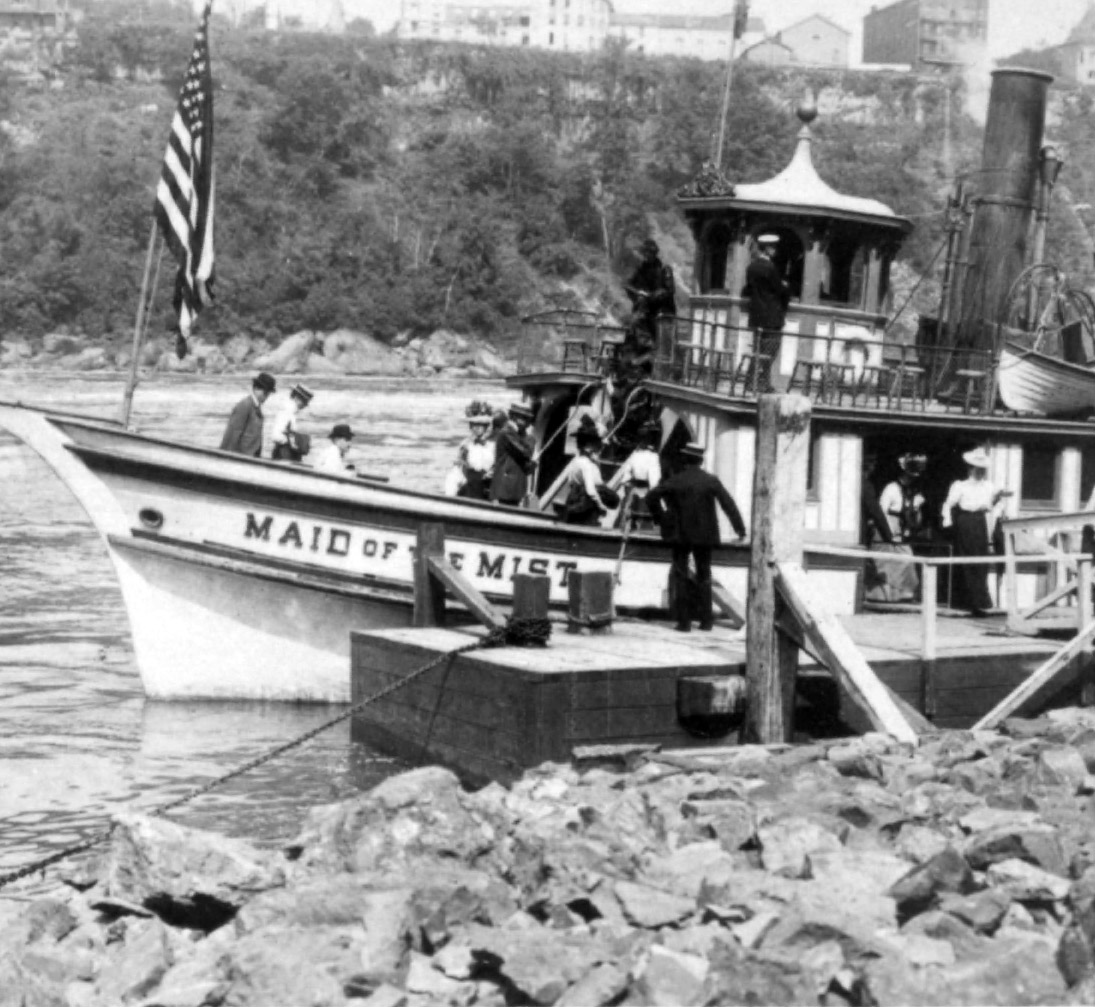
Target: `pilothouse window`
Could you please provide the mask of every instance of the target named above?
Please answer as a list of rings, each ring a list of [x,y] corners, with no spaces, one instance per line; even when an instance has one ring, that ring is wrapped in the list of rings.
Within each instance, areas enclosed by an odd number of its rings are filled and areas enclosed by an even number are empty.
[[[847,305],[853,307],[862,307],[867,269],[867,249],[847,238],[834,238],[829,244],[823,265],[819,297],[820,301]]]
[[[725,292],[727,288],[727,269],[731,236],[730,228],[724,224],[715,224],[706,233],[704,241],[704,251],[705,267],[702,274],[702,292]]]

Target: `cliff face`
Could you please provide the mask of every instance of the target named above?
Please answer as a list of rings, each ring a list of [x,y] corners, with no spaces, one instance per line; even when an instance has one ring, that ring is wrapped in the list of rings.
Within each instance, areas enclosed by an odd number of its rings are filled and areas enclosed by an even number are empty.
[[[219,25],[212,34],[217,134],[217,306],[200,317],[197,336],[216,347],[239,335],[275,347],[291,333],[350,330],[389,344],[400,332],[412,339],[445,330],[489,340],[506,354],[523,315],[556,306],[625,314],[619,277],[630,271],[638,243],[651,234],[661,243],[684,291],[690,286],[693,244],[675,208],[675,192],[709,157],[721,101],[722,67],[693,61],[649,59],[617,49],[581,55],[296,35],[269,38]],[[32,346],[47,334],[68,335],[78,346],[122,352],[132,325],[148,235],[151,201],[190,39],[188,31],[132,24],[85,32],[52,90],[5,89],[0,96],[0,305],[5,340]],[[980,131],[964,113],[964,85],[892,74],[738,69],[727,131],[725,166],[730,178],[753,181],[771,177],[788,162],[797,126],[792,110],[808,90],[818,94],[815,157],[821,175],[842,191],[879,198],[918,223],[903,257],[913,275],[927,267],[941,235],[943,198],[955,174],[976,163]],[[172,263],[164,260],[152,316],[153,338],[171,327]],[[1071,205],[1085,206],[1086,188],[1072,193]]]

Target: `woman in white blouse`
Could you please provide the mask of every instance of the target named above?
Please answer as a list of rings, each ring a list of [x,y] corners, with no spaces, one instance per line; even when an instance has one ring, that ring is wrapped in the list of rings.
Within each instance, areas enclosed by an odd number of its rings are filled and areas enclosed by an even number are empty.
[[[1007,493],[997,488],[988,480],[989,456],[983,447],[964,453],[962,458],[970,468],[967,479],[953,482],[942,508],[942,525],[944,529],[953,528],[955,556],[988,556],[991,530],[997,515],[997,506]],[[960,602],[975,616],[984,614],[993,605],[988,588],[988,565],[972,566],[957,566],[957,584]]]

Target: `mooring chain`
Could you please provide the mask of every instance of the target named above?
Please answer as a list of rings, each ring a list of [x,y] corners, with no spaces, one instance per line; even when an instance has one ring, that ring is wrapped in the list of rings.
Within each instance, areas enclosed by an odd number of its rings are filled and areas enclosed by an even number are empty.
[[[161,816],[299,746],[358,713],[367,706],[380,700],[397,691],[456,655],[474,650],[509,645],[545,645],[552,626],[548,619],[511,619],[504,626],[493,628],[485,637],[440,654],[425,664],[353,705],[344,712],[284,744],[280,745],[171,801],[149,811],[152,816]],[[42,871],[46,868],[101,844],[109,839],[113,831],[113,825],[73,845],[7,874],[0,875],[0,889],[16,881]]]

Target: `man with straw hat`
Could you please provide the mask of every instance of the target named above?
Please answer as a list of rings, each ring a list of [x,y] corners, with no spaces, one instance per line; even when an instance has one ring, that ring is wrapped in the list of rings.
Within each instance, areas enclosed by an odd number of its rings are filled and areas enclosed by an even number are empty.
[[[989,554],[990,537],[997,518],[1000,502],[1011,493],[996,488],[987,478],[991,460],[986,448],[978,447],[963,454],[962,458],[968,467],[968,478],[952,482],[942,509],[942,529],[952,529],[954,557],[982,557]],[[984,565],[958,565],[956,578],[957,602],[974,616],[984,616],[993,604],[988,588],[988,567]]]

